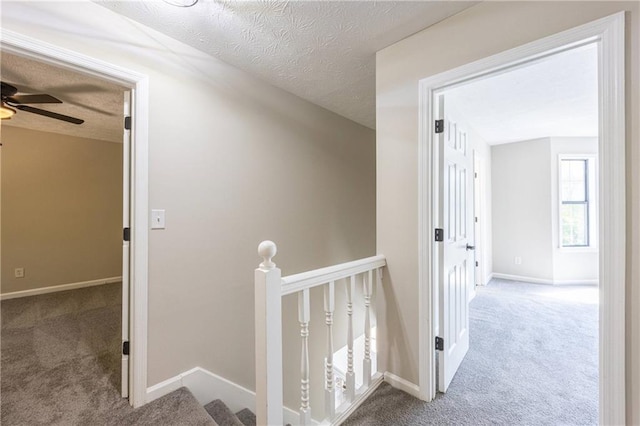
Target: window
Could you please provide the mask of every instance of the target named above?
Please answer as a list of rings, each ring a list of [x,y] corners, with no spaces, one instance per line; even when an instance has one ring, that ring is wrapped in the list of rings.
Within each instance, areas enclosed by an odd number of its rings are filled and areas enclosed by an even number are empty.
[[[595,223],[595,158],[594,157],[560,157],[560,239],[561,247],[593,247],[596,238]]]

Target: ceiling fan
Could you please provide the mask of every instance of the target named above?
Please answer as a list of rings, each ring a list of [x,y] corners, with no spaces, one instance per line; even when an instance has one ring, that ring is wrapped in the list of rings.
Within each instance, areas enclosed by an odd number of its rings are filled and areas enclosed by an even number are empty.
[[[82,124],[84,120],[29,106],[29,104],[63,103],[59,99],[47,94],[32,94],[18,95],[18,90],[16,87],[1,81],[1,100],[0,117],[2,120],[9,119],[19,110],[36,114],[55,119],[60,120],[74,124]]]

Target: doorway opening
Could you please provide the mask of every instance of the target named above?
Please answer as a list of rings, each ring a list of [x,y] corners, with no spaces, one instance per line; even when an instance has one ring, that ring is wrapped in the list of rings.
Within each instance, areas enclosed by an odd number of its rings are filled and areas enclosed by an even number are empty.
[[[130,118],[126,123],[130,130],[123,130],[122,122],[119,131],[123,138],[130,134],[130,149],[124,149],[123,153],[130,152],[130,162],[127,158],[128,167],[123,167],[123,204],[124,217],[130,218],[129,230],[120,230],[120,241],[127,240],[129,249],[128,260],[123,262],[123,286],[128,301],[122,301],[129,309],[122,309],[123,324],[128,318],[128,327],[123,327],[128,334],[128,345],[123,345],[123,354],[128,352],[128,360],[122,359],[121,367],[127,365],[129,370],[124,376],[128,379],[128,384],[121,390],[123,395],[128,395],[128,403],[136,408],[146,403],[147,345],[147,287],[148,263],[148,77],[144,75],[102,61],[3,29],[0,49],[3,54],[9,54],[109,82],[129,91],[129,99],[131,110]],[[126,200],[130,203],[129,208],[125,210]],[[127,250],[123,250],[123,260]],[[125,162],[123,154],[123,166]]]
[[[600,205],[596,218],[600,225],[597,233],[599,298],[598,348],[599,414],[600,423],[623,423],[625,414],[624,381],[624,225],[625,221],[624,158],[624,14],[620,13],[420,81],[421,126],[420,131],[420,209],[421,235],[420,284],[423,296],[420,301],[420,390],[422,399],[433,400],[438,389],[445,390],[464,356],[468,342],[468,282],[475,284],[475,259],[468,254],[474,251],[472,214],[465,223],[463,215],[447,216],[450,211],[475,204],[468,192],[473,192],[473,182],[469,176],[474,166],[473,157],[458,161],[447,161],[447,148],[459,153],[468,153],[465,136],[456,128],[453,143],[447,147],[439,128],[446,130],[445,114],[446,102],[441,95],[458,87],[539,63],[555,55],[595,46],[597,51],[598,111],[597,147],[598,159],[588,157],[588,152],[557,153],[553,166],[549,154],[550,179],[562,180],[563,175],[572,176],[564,169],[583,169],[582,179],[584,194],[588,194],[589,182],[594,183],[587,171],[595,162],[601,178],[595,196]],[[556,232],[551,232],[559,251],[574,249],[571,245],[589,246],[584,233],[594,234],[590,231],[588,195],[581,200],[568,194],[556,185]],[[524,259],[516,253],[510,253],[512,264],[523,265]],[[443,229],[444,239],[434,242],[433,229]],[[447,227],[452,217],[455,224],[452,235],[456,237],[447,239]],[[579,179],[568,179],[564,185],[578,187]],[[460,253],[459,259],[447,254],[447,250]],[[444,347],[444,354],[436,349],[436,345]],[[481,246],[479,252],[488,252]],[[486,244],[486,238],[479,243]]]
[[[113,83],[9,53],[2,52],[2,94],[4,107],[14,109],[13,115],[2,121],[2,302],[2,395],[3,421],[14,423],[30,422],[25,416],[38,403],[69,413],[74,410],[53,389],[66,389],[81,399],[88,389],[106,395],[127,397],[129,389],[128,358],[121,354],[123,342],[128,340],[129,292],[128,268],[129,262],[128,242],[122,242],[123,224],[129,224],[129,141],[127,132],[124,141],[122,128],[124,107],[128,102],[126,89]],[[49,422],[58,410],[52,410],[49,415],[43,412],[30,420]],[[29,396],[39,394],[37,402]],[[48,391],[39,395],[41,388]]]
[[[524,423],[539,423],[550,417],[562,423],[592,424],[597,422],[598,392],[598,310],[597,183],[598,131],[597,45],[590,44],[551,56],[541,61],[445,91],[440,95],[439,104],[444,127],[441,139],[444,172],[443,183],[443,277],[439,290],[441,334],[444,350],[438,352],[438,390],[444,393],[452,385],[457,391],[447,397],[454,398],[472,388],[472,382],[485,381],[516,396],[525,388],[528,396],[518,404],[506,404],[498,393],[487,392],[484,403],[512,418],[522,418]],[[484,189],[480,184],[476,164],[482,158]],[[546,398],[557,399],[545,409],[534,409]],[[479,298],[470,304],[477,287]],[[478,273],[483,260],[486,273]],[[476,239],[484,228],[485,239]]]

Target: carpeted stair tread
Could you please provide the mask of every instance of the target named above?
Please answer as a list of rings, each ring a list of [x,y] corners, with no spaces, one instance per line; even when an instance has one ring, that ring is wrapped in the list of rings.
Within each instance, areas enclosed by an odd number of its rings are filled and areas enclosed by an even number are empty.
[[[236,416],[241,422],[244,426],[256,426],[257,423],[255,414],[250,410],[246,408],[236,413]]]
[[[112,425],[150,425],[195,426],[216,426],[218,425],[199,403],[196,399],[186,387],[182,387],[144,406],[134,410],[127,415],[118,419],[113,419]]]
[[[219,426],[245,426],[232,411],[227,407],[225,403],[218,399],[205,405],[204,409]]]

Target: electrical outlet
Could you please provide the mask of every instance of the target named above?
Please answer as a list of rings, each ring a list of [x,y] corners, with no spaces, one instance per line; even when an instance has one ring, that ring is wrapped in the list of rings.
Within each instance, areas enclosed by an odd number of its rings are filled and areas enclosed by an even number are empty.
[[[517,255],[514,259],[514,263],[517,265],[521,265],[522,263],[522,258],[518,256]]]
[[[20,267],[21,268],[15,268],[14,272],[15,278],[24,278],[24,273],[25,275],[24,268]]]

